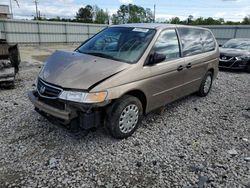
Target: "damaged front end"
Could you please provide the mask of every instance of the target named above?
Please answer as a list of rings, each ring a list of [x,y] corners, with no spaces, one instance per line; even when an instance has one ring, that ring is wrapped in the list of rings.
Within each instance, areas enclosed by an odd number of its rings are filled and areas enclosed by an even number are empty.
[[[79,128],[87,130],[93,128],[95,128],[101,125],[103,121],[105,113],[104,107],[109,105],[110,101],[97,102],[93,103],[87,102],[79,102],[72,100],[77,98],[68,98],[65,96],[66,90],[58,86],[50,84],[40,79],[38,79],[37,85],[37,89],[28,93],[29,100],[34,104],[36,111],[47,118],[56,122],[64,125],[74,130]]]

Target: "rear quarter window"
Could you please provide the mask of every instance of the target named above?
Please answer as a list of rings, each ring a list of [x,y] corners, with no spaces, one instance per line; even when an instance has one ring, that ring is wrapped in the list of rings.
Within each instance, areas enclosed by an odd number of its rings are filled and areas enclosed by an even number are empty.
[[[211,32],[206,30],[201,30],[201,36],[202,40],[203,50],[205,52],[213,51],[215,49],[216,43],[213,36]]]
[[[189,56],[198,54],[215,50],[216,44],[215,40],[211,32],[207,30],[203,29],[189,28],[178,28],[178,32],[180,36],[183,53],[183,56]]]

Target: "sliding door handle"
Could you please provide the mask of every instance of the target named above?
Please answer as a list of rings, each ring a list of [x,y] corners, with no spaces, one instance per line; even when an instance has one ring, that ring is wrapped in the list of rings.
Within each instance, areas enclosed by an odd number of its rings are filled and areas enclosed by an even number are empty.
[[[186,66],[187,69],[191,68],[192,66],[191,62],[190,64],[189,62]]]
[[[182,71],[184,68],[181,64],[177,69],[177,71]]]

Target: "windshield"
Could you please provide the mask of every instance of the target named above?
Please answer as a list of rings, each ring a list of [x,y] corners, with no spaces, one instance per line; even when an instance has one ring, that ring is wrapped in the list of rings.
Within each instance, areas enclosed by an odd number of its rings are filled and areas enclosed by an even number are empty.
[[[155,33],[155,29],[148,29],[129,27],[110,27],[101,32],[85,43],[77,49],[78,52],[92,55],[110,59],[115,60],[121,61],[129,63],[133,63],[137,62],[142,55],[145,50],[152,39]]]
[[[222,47],[225,48],[232,48],[246,50],[250,51],[250,40],[246,40],[242,39],[241,40],[237,39],[233,39],[231,40],[230,40],[223,45]]]

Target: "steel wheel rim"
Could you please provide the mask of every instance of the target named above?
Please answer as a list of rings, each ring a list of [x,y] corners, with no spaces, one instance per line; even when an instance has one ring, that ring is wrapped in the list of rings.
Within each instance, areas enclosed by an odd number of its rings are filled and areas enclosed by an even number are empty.
[[[212,80],[211,76],[209,76],[211,75],[207,76],[204,86],[204,93],[208,93],[208,91],[209,91],[211,86]]]
[[[138,121],[139,117],[139,109],[135,104],[131,104],[127,106],[126,106],[122,112],[119,119],[119,127],[121,132],[126,134],[127,133],[131,132],[135,127]]]

